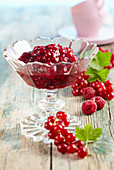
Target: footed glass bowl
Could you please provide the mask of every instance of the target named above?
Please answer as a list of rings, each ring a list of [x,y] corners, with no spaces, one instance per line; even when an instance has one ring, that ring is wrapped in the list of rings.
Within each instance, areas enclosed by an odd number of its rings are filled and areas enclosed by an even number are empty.
[[[63,37],[52,39],[40,37],[35,39],[28,42],[24,40],[20,41],[18,41],[9,46],[4,49],[4,53],[3,54],[6,59],[20,76],[28,85],[45,91],[46,93],[46,99],[42,99],[38,104],[38,108],[39,107],[47,112],[44,113],[49,113],[42,116],[39,118],[33,118],[38,122],[34,126],[33,122],[32,128],[35,126],[37,130],[41,130],[43,134],[44,130],[46,132],[43,127],[44,119],[46,120],[48,115],[53,114],[57,111],[55,110],[59,110],[64,106],[65,102],[56,98],[57,92],[58,89],[62,89],[71,85],[74,84],[79,74],[85,69],[86,69],[89,63],[96,54],[98,50],[96,44],[86,42],[85,40],[79,39],[72,41]],[[25,63],[19,60],[18,60],[23,53],[31,51],[35,46],[42,46],[47,45],[50,44],[54,44],[58,45],[59,44],[63,46],[64,47],[69,47],[73,49],[75,55],[77,55],[78,59],[77,61],[71,63],[69,62],[62,62],[64,61],[55,64],[49,65],[45,63],[37,62],[31,62]],[[22,126],[23,127],[24,123],[28,128],[27,122],[31,123],[29,122],[27,118]],[[36,130],[34,133],[36,134]],[[40,137],[42,139],[41,134]]]

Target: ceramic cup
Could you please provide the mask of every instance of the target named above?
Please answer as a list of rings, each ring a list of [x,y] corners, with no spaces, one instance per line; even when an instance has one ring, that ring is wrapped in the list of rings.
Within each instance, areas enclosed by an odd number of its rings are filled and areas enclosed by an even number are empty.
[[[87,0],[83,2],[76,5],[71,8],[73,14],[82,16],[91,17],[89,16],[93,17],[97,17],[103,15],[103,10],[104,0]]]
[[[99,31],[103,24],[103,21],[104,17],[93,17],[95,18],[90,17],[80,16],[74,15],[72,16],[74,24],[78,33],[78,36],[83,37],[81,36],[86,37],[93,37],[97,36]]]
[[[73,22],[75,26],[78,33],[78,36],[89,37],[93,37],[97,36],[99,31],[103,24],[104,17],[104,13],[103,6],[104,0],[89,0],[85,1],[71,8]]]

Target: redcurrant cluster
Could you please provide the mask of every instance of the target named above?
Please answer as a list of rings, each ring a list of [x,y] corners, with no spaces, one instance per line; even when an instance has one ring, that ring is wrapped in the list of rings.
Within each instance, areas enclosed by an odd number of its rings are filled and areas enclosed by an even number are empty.
[[[106,80],[106,82],[104,83],[97,81],[90,83],[89,82],[89,86],[93,88],[94,89],[95,89],[97,97],[98,96],[100,96],[105,99],[112,100],[114,97],[113,88],[111,80]]]
[[[87,75],[85,75],[85,71],[87,70],[84,70],[79,76],[76,81],[75,84],[72,85],[73,90],[72,93],[74,96],[78,96],[82,95],[83,89],[84,88],[88,87],[89,84],[88,81],[89,76]]]
[[[49,130],[48,136],[50,139],[54,139],[54,143],[57,147],[57,149],[60,153],[64,154],[65,153],[73,154],[73,153],[77,152],[77,153],[80,158],[85,158],[83,157],[87,156],[87,151],[84,147],[84,142],[80,140],[76,141],[76,135],[74,133],[70,133],[67,129],[64,128],[67,127],[68,127],[70,123],[70,122],[67,118],[67,114],[65,112],[61,111],[60,111],[56,113],[56,117],[52,116],[49,116],[47,120],[47,123],[46,121],[44,127],[48,130]]]
[[[114,67],[114,52],[112,52],[108,49],[104,50],[104,48],[103,47],[99,47],[99,50],[103,52],[103,53],[106,52],[111,52],[111,58],[109,66],[105,67],[106,68],[109,70],[110,69]]]
[[[111,81],[112,80],[106,80],[106,82],[105,83],[101,82],[100,82],[97,80],[91,83],[88,82],[88,80],[89,76],[85,75],[85,70],[84,70],[77,79],[75,83],[75,84],[72,85],[73,90],[72,93],[74,96],[78,96],[83,95],[83,92],[84,88],[88,87],[92,87],[96,92],[96,96],[100,96],[105,99],[112,100],[114,97],[113,89],[113,85]]]
[[[62,47],[59,43],[58,45],[52,44],[48,44],[50,45],[42,46],[38,46],[34,47],[34,49],[32,51],[28,52],[24,52],[20,58],[18,59],[20,60],[24,62],[24,63],[33,62],[37,61],[42,63],[46,63],[50,65],[54,63],[63,62],[61,61],[66,62],[71,62],[71,63],[76,61],[77,60],[77,56],[73,54],[73,50],[72,49],[67,47]]]

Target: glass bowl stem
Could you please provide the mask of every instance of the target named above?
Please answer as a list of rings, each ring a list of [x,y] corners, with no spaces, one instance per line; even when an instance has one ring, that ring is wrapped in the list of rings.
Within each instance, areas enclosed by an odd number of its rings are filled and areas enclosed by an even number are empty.
[[[38,106],[39,108],[44,110],[48,112],[53,112],[57,110],[59,110],[64,107],[65,103],[65,102],[59,99],[57,99],[57,89],[53,89],[55,90],[45,90],[46,95],[46,99],[44,99],[40,100]]]

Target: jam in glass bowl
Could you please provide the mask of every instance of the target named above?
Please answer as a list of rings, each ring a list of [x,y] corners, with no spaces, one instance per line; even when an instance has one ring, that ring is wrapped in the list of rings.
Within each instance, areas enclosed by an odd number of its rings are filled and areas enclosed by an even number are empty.
[[[56,38],[52,40],[48,38],[41,37],[35,39],[28,42],[24,40],[20,41],[18,41],[9,46],[4,49],[4,53],[3,54],[6,59],[20,76],[28,85],[45,91],[46,95],[46,99],[42,99],[38,104],[38,107],[50,113],[57,111],[55,110],[59,110],[64,106],[65,102],[57,98],[57,90],[65,88],[74,84],[79,74],[85,69],[86,69],[89,63],[97,52],[97,49],[96,44],[89,43],[84,40],[80,39],[73,41],[70,40],[62,37],[58,38]],[[43,119],[42,118],[37,121],[40,122],[40,126],[41,128],[41,123]],[[44,118],[47,118],[46,114]],[[39,126],[38,124],[37,122],[37,126]]]

